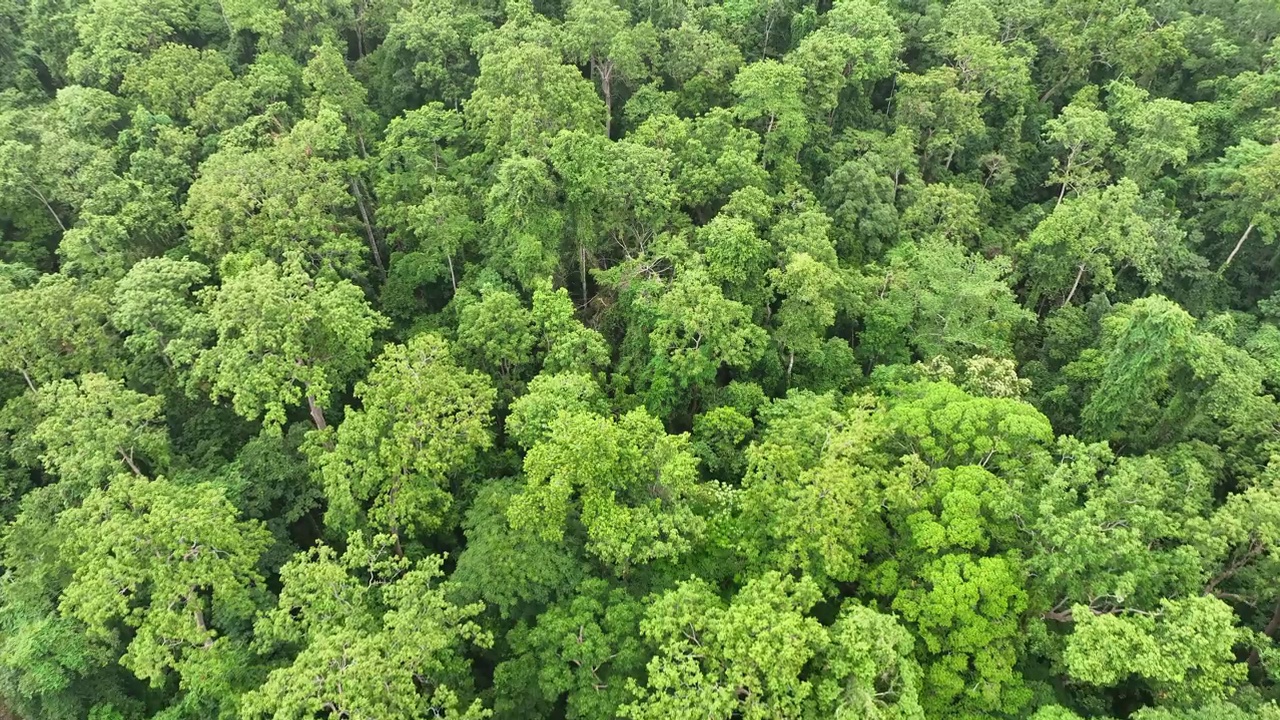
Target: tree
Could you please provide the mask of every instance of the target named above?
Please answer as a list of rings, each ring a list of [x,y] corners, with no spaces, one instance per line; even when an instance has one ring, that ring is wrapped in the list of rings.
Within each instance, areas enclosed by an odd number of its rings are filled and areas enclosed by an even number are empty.
[[[473,203],[453,175],[458,162],[458,152],[453,146],[463,135],[462,115],[435,102],[393,118],[387,129],[375,165],[375,188],[379,201],[377,217],[380,226],[386,229],[391,251],[389,274],[383,290],[383,305],[390,311],[407,312],[417,305],[404,296],[417,292],[422,284],[436,280],[447,267],[452,287],[457,288],[455,260],[478,235],[478,222],[471,216]]]
[[[149,258],[137,262],[115,286],[111,323],[125,334],[123,346],[137,357],[161,359],[169,368],[189,364],[199,348],[202,316],[198,313],[193,288],[207,280],[210,273],[207,267],[194,261],[163,258]]]
[[[429,97],[437,97],[454,107],[469,95],[475,79],[476,61],[471,48],[471,40],[492,27],[480,7],[436,0],[413,0],[397,14],[389,27],[386,39],[374,54],[388,56],[387,64],[395,67],[398,75],[408,69],[412,79],[398,79],[400,84],[418,86],[413,88]],[[405,95],[417,95],[406,89]]]
[[[120,85],[121,93],[142,103],[150,110],[180,121],[188,119],[198,98],[211,90],[221,82],[232,80],[233,76],[227,62],[218,51],[208,49],[201,51],[186,45],[166,44],[155,51],[143,62],[133,65],[126,70]]]
[[[733,520],[738,550],[750,564],[780,571],[799,570],[825,588],[833,583],[854,582],[865,570],[862,559],[885,530],[872,511],[881,504],[882,476],[870,454],[877,432],[865,408],[837,411],[833,396],[794,391],[761,411],[762,427],[759,438],[746,450],[746,469],[734,505],[739,513]]]
[[[566,55],[578,63],[589,66],[593,78],[599,83],[605,106],[604,136],[609,137],[612,127],[614,91],[618,85],[642,82],[647,74],[647,60],[658,53],[657,32],[648,22],[631,25],[629,14],[609,0],[572,0],[567,6],[561,39]]]
[[[93,0],[80,6],[75,18],[75,27],[80,43],[67,59],[68,72],[84,81],[98,86],[114,86],[132,63],[167,39],[192,26],[191,7],[180,0],[164,0],[144,6],[118,0]]]
[[[1109,87],[1109,104],[1113,105],[1120,121],[1127,129],[1128,139],[1116,154],[1124,164],[1126,176],[1139,184],[1145,185],[1163,172],[1166,165],[1176,168],[1186,164],[1190,156],[1198,149],[1199,137],[1194,108],[1189,104],[1167,98],[1147,99],[1147,93],[1129,84],[1114,82]]]
[[[687,435],[668,435],[659,421],[642,410],[634,410],[615,420],[586,412],[561,412],[549,425],[547,437],[531,447],[524,460],[525,491],[513,499],[507,514],[516,530],[536,528],[546,540],[562,541],[571,517],[579,518],[585,532],[587,550],[622,575],[632,568],[658,559],[674,559],[690,552],[706,531],[705,510],[716,502],[715,490],[699,480]]]
[[[468,602],[482,601],[502,618],[525,616],[531,608],[543,608],[558,599],[570,597],[577,584],[589,575],[580,546],[543,538],[538,527],[513,528],[507,517],[513,498],[519,497],[522,483],[510,479],[484,483],[462,519],[467,542],[448,581],[455,596]]]
[[[1280,207],[1275,202],[1280,193],[1280,142],[1269,147],[1247,140],[1226,150],[1226,155],[1206,169],[1205,176],[1208,192],[1221,196],[1224,207],[1220,214],[1223,218],[1222,229],[1230,231],[1238,230],[1242,224],[1244,229],[1219,270],[1224,272],[1256,228],[1264,238],[1272,239],[1276,231],[1276,219],[1280,217]]]
[[[1030,296],[1037,300],[1060,295],[1066,289],[1063,305],[1069,304],[1079,289],[1081,280],[1088,273],[1101,291],[1114,290],[1116,270],[1126,264],[1134,266],[1148,285],[1162,280],[1162,256],[1171,250],[1162,247],[1158,227],[1148,215],[1137,185],[1127,178],[1106,188],[1093,190],[1059,204],[1017,248],[1031,283]]]
[[[33,439],[44,447],[41,459],[47,470],[69,483],[85,487],[96,487],[123,471],[143,476],[143,467],[162,471],[170,456],[169,440],[163,426],[162,399],[128,390],[122,382],[98,373],[85,373],[77,381],[59,380],[42,388],[37,400],[37,409],[42,418],[33,433]]]
[[[959,152],[985,134],[987,130],[979,109],[983,94],[974,89],[967,89],[962,86],[960,72],[949,66],[938,66],[923,74],[904,73],[898,80],[901,85],[895,105],[895,116],[899,125],[909,128],[915,132],[920,150],[919,166],[926,177],[937,177],[941,171],[949,171]]]
[[[327,523],[342,530],[366,525],[386,531],[400,543],[403,536],[440,529],[452,502],[450,479],[491,443],[488,426],[495,393],[487,378],[457,366],[445,341],[432,333],[417,335],[404,345],[389,345],[374,362],[367,379],[356,385],[355,396],[360,402],[359,410],[348,407],[342,423],[336,428],[332,450],[322,454],[318,461],[328,501]]]
[[[479,73],[474,91],[466,107],[467,124],[483,141],[486,153],[493,158],[524,153],[542,156],[557,132],[562,129],[593,129],[601,127],[605,116],[592,86],[575,67],[561,64],[549,49],[531,44],[523,44],[497,50],[481,55]]]
[[[31,391],[37,391],[40,385],[68,376],[100,369],[112,370],[115,362],[112,335],[107,321],[108,305],[99,286],[89,285],[60,274],[44,275],[33,287],[13,289],[4,295],[5,313],[0,314],[0,367],[19,374]]]
[[[800,675],[807,664],[814,661],[828,640],[819,621],[806,615],[822,596],[812,581],[769,573],[746,583],[729,604],[724,602],[705,581],[691,579],[653,600],[640,627],[641,634],[658,651],[647,667],[647,677],[643,687],[632,681],[635,700],[621,708],[622,716],[636,720],[651,718],[727,717],[735,714],[749,720],[770,717],[798,717],[814,697],[813,683]]]
[[[931,359],[940,355],[954,360],[976,354],[994,357],[1010,356],[1014,330],[1031,319],[1029,312],[1017,305],[1005,279],[1012,268],[1005,256],[989,260],[966,253],[962,247],[944,239],[905,244],[889,256],[888,266],[866,273],[860,284],[861,306],[864,328],[858,335],[858,350],[862,357],[892,362],[909,360],[911,352],[918,359]],[[913,331],[906,338],[903,331],[909,328]]]
[[[647,656],[638,632],[645,606],[623,589],[612,587],[603,579],[588,579],[575,588],[573,596],[548,608],[532,623],[519,625],[509,634],[514,656],[495,669],[495,684],[502,699],[495,709],[500,717],[526,714],[534,707],[548,709],[562,696],[566,698],[566,716],[583,719],[614,717],[617,708],[627,697],[627,681],[639,673]]]
[[[846,603],[834,624],[828,629],[808,614],[822,596],[811,580],[767,572],[746,582],[727,604],[704,581],[692,579],[655,598],[640,625],[641,634],[658,652],[648,664],[646,683],[629,682],[635,700],[621,707],[621,715],[631,718],[740,716],[744,718],[849,717],[923,719],[919,703],[918,668],[910,657],[911,639],[894,619],[852,602]]]
[[[656,304],[656,320],[649,335],[649,342],[653,355],[649,365],[652,385],[660,389],[670,388],[677,392],[696,391],[711,385],[723,365],[746,369],[761,355],[764,344],[764,332],[750,321],[750,312],[739,303],[725,298],[718,287],[710,283],[702,270],[689,270],[680,273]]]
[[[1091,614],[1079,606],[1081,613],[1064,653],[1064,659],[1071,674],[1083,681],[1098,684],[1112,684],[1131,674],[1141,676],[1177,700],[1220,699],[1231,686],[1243,679],[1245,667],[1237,662],[1232,648],[1237,636],[1234,615],[1229,606],[1217,599],[1202,596],[1179,600],[1164,600],[1156,613]]]
[[[106,489],[93,490],[81,507],[68,510],[57,521],[69,540],[62,550],[64,561],[75,571],[59,602],[62,613],[80,622],[91,641],[112,644],[122,642],[120,625],[131,628],[122,665],[157,688],[164,685],[168,671],[178,671],[188,692],[228,690],[217,686],[233,677],[245,659],[243,641],[230,631],[254,613],[257,588],[263,581],[256,566],[271,537],[258,523],[241,521],[219,487],[213,484],[180,485],[172,481],[124,475],[115,477]]]
[[[1066,155],[1054,157],[1054,169],[1044,184],[1061,186],[1056,202],[1059,206],[1069,189],[1077,194],[1105,184],[1108,174],[1103,164],[1107,150],[1115,138],[1115,132],[1111,129],[1106,112],[1098,107],[1098,89],[1094,86],[1086,86],[1080,90],[1055,118],[1045,122],[1045,131],[1049,139],[1064,149]]]
[[[497,165],[495,182],[488,190],[484,200],[486,227],[490,232],[489,256],[495,265],[519,282],[522,287],[530,288],[550,275],[558,262],[558,252],[563,226],[563,216],[554,203],[557,189],[545,162],[533,157],[513,156]]]
[[[925,684],[934,693],[926,698],[925,707],[932,714],[943,716],[955,711],[1016,713],[1030,700],[1030,694],[1015,666],[1021,639],[1018,617],[1026,608],[1026,596],[1020,586],[1020,569],[1015,559],[1000,557],[974,559],[962,554],[948,554],[928,563],[921,571],[919,587],[904,589],[894,600],[893,606],[914,627],[933,661],[925,664]]]
[[[459,310],[457,345],[459,357],[469,365],[483,371],[495,380],[505,397],[517,394],[533,360],[533,351],[536,340],[533,320],[530,312],[515,294],[497,287],[481,288],[479,298],[463,303],[464,298],[458,298]]]
[[[230,253],[257,252],[281,262],[289,252],[298,253],[312,269],[331,268],[349,273],[359,265],[363,242],[354,234],[351,219],[352,201],[344,171],[335,158],[349,138],[338,114],[327,110],[316,121],[300,123],[265,151],[234,146],[219,150],[201,163],[199,177],[192,185],[182,212],[188,224],[192,249],[216,262]]]
[[[798,66],[805,75],[805,99],[813,125],[833,125],[842,94],[848,87],[855,87],[862,93],[867,92],[872,84],[889,76],[896,70],[904,42],[903,35],[885,5],[869,0],[842,0],[833,4],[823,17],[826,25],[804,36],[794,51],[788,55],[787,62]]]
[[[810,131],[801,92],[804,86],[804,79],[798,67],[771,60],[764,60],[746,66],[733,80],[732,87],[737,98],[735,113],[740,121],[751,124],[763,138],[763,158],[767,166],[783,180],[793,179],[798,171],[797,156],[808,138]]]
[[[277,608],[262,614],[255,627],[259,649],[265,651],[281,644],[300,648],[290,663],[272,671],[263,685],[245,695],[240,711],[248,718],[301,717],[319,712],[354,717],[390,716],[409,718],[443,717],[477,720],[488,715],[478,700],[466,703],[467,686],[461,684],[468,665],[461,652],[469,645],[488,646],[492,640],[473,619],[483,608],[478,604],[459,606],[449,601],[436,581],[441,575],[441,558],[432,555],[415,563],[392,554],[393,537],[353,534],[342,556],[323,544],[297,556],[280,571],[284,583]]]
[[[226,278],[221,286],[200,292],[201,305],[215,336],[214,344],[198,353],[192,371],[194,380],[206,383],[212,400],[229,396],[237,413],[249,419],[263,418],[266,424],[278,427],[286,421],[286,409],[305,399],[316,428],[328,427],[323,412],[332,392],[341,387],[365,365],[373,344],[373,333],[386,322],[369,307],[360,289],[347,281],[306,275],[300,256],[291,253],[282,264],[251,255],[233,256],[223,265]]]

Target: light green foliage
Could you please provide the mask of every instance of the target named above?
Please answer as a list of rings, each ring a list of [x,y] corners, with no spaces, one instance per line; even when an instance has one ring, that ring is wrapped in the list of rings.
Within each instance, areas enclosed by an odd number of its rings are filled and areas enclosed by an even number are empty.
[[[164,258],[139,260],[115,286],[111,318],[112,324],[126,335],[123,342],[124,348],[139,357],[158,357],[170,365],[185,365],[191,362],[196,351],[201,319],[197,312],[192,287],[208,279],[209,269],[197,262]]]
[[[281,569],[283,586],[277,608],[261,615],[256,626],[259,644],[265,650],[280,642],[300,648],[290,664],[272,671],[263,686],[245,696],[240,713],[247,718],[304,718],[319,712],[348,717],[445,717],[457,720],[478,720],[488,715],[477,700],[468,704],[460,695],[468,689],[458,684],[468,665],[461,652],[469,645],[489,646],[492,639],[472,619],[483,609],[479,603],[459,607],[448,600],[437,582],[441,574],[441,558],[432,555],[415,563],[394,555],[390,536],[351,535],[342,556],[323,544],[299,556]]]
[[[301,67],[292,59],[279,53],[259,53],[252,63],[235,79],[221,82],[197,98],[191,115],[192,125],[202,132],[223,132],[238,127],[256,113],[270,112],[274,115],[284,109],[281,104],[295,98],[299,94],[301,85]],[[222,5],[225,11],[235,0],[223,0]]]
[[[551,425],[563,412],[575,413],[586,412],[605,415],[608,409],[600,386],[589,376],[577,373],[548,374],[545,370],[530,382],[527,392],[512,403],[506,426],[507,435],[520,446],[527,449],[548,438]]]
[[[315,122],[302,122],[270,148],[255,150],[233,146],[220,150],[201,163],[199,177],[192,186],[182,212],[190,230],[191,248],[217,262],[229,253],[257,251],[279,261],[291,252],[300,253],[309,267],[348,270],[358,266],[363,246],[349,219],[353,204],[340,164],[330,160],[349,140],[339,115],[326,109]]]
[[[453,104],[467,97],[474,81],[474,61],[471,48],[471,41],[489,27],[480,7],[436,0],[412,0],[399,12],[389,28],[386,39],[378,52],[385,53],[396,59],[408,57],[399,67],[410,71],[414,82],[426,90],[428,95]]]
[[[977,465],[995,470],[1017,472],[1027,468],[1036,470],[1053,438],[1053,431],[1047,419],[1032,405],[1016,399],[973,396],[947,381],[925,381],[900,388],[883,417],[891,436],[887,444],[888,451],[899,456],[906,454],[916,455],[931,467],[957,467],[963,465]]]
[[[707,262],[707,272],[711,279],[719,283],[727,298],[740,302],[751,308],[758,308],[766,305],[765,271],[772,259],[769,246],[759,235],[757,228],[749,220],[720,213],[706,225],[698,229],[697,242]]]
[[[33,440],[43,447],[41,460],[47,470],[67,482],[86,487],[99,486],[115,475],[129,471],[141,475],[144,467],[156,471],[163,470],[170,456],[168,436],[163,426],[162,399],[128,390],[122,382],[97,373],[86,373],[77,380],[61,380],[42,387],[37,399],[37,409],[42,418],[33,431]]]
[[[710,283],[704,272],[690,269],[680,273],[656,304],[657,319],[648,338],[654,355],[650,365],[655,384],[666,382],[678,392],[695,390],[711,383],[722,366],[747,369],[761,354],[764,346],[764,332],[752,323],[749,310],[737,302],[725,298],[719,287]]]
[[[1227,149],[1224,156],[1206,168],[1204,177],[1207,190],[1221,198],[1221,207],[1217,213],[1224,230],[1231,233],[1242,232],[1223,265],[1223,269],[1229,264],[1255,228],[1266,241],[1273,241],[1280,228],[1280,206],[1276,203],[1280,194],[1280,141],[1267,146],[1246,139],[1240,144]]]
[[[257,569],[258,558],[269,542],[269,535],[257,523],[237,521],[235,510],[215,484],[179,485],[163,478],[152,480],[124,475],[114,478],[107,489],[94,490],[81,507],[66,511],[58,521],[68,540],[61,553],[75,573],[59,601],[62,612],[82,623],[87,636],[96,642],[120,643],[120,624],[133,629],[120,664],[158,688],[165,683],[167,673],[175,669],[192,691],[219,682],[217,676],[229,672],[229,666],[217,667],[223,661],[235,664],[238,640],[225,632],[254,612],[255,587],[263,581]]]
[[[714,200],[730,197],[738,190],[750,188],[753,202],[767,202],[761,190],[768,180],[768,174],[761,165],[762,140],[752,129],[736,126],[733,113],[726,109],[716,108],[692,121],[680,120],[668,114],[654,116],[641,125],[635,132],[637,139],[654,146],[671,149],[676,198],[684,206],[696,208],[706,207]],[[748,215],[755,220],[765,219]]]
[[[1145,92],[1131,85],[1115,82],[1109,88],[1109,104],[1115,105],[1121,124],[1126,127],[1128,138],[1124,145],[1117,153],[1128,177],[1141,184],[1154,180],[1168,167],[1177,168],[1186,164],[1190,156],[1198,149],[1199,139],[1193,106],[1167,97],[1148,100]]]
[[[920,669],[911,657],[911,638],[895,619],[853,602],[846,603],[831,627],[825,627],[808,614],[821,596],[813,583],[772,572],[748,580],[728,603],[703,581],[692,579],[654,599],[640,625],[641,634],[658,652],[648,664],[645,684],[629,683],[636,698],[620,710],[628,718],[698,718],[703,717],[794,718],[820,717],[919,720],[924,717],[919,704]]]
[[[495,157],[520,152],[543,154],[553,136],[561,129],[595,130],[602,127],[605,116],[604,109],[590,82],[584,79],[576,68],[562,64],[549,49],[530,44],[523,44],[486,53],[481,57],[475,89],[466,107],[467,123],[483,139],[486,152]]]
[[[215,344],[199,353],[192,371],[193,377],[208,383],[212,399],[229,397],[236,412],[252,420],[262,416],[266,423],[278,426],[286,421],[286,411],[306,398],[314,414],[327,403],[331,392],[344,385],[365,365],[373,343],[372,333],[385,321],[369,307],[360,290],[349,281],[309,277],[296,254],[280,264],[253,255],[236,256],[224,265],[224,273],[229,273],[221,286],[201,291],[201,303],[216,337]]]
[[[1233,613],[1228,605],[1211,597],[1202,596],[1178,600],[1164,600],[1154,613],[1093,614],[1083,605],[1073,606],[1073,614],[1078,615],[1064,654],[1066,666],[1073,677],[1094,684],[1111,684],[1128,675],[1138,675],[1178,700],[1218,699],[1227,693],[1232,685],[1244,678],[1245,667],[1237,662],[1232,648],[1238,634]]]
[[[519,624],[507,637],[513,649],[513,658],[495,669],[495,683],[499,697],[505,700],[495,708],[499,717],[525,717],[535,708],[547,713],[559,697],[566,696],[566,717],[585,720],[596,718],[603,720],[614,717],[616,708],[628,697],[626,680],[640,671],[647,657],[638,632],[645,607],[623,589],[610,587],[605,580],[590,579],[575,588],[573,597],[551,606],[529,625]]]
[[[575,309],[566,288],[551,289],[544,286],[534,290],[531,310],[532,318],[538,337],[536,348],[541,353],[543,372],[560,373],[564,372],[587,373],[597,372],[609,365],[609,348],[605,339],[597,330],[585,326],[575,316]]]
[[[912,655],[914,640],[896,618],[852,602],[846,602],[835,622],[829,629],[831,644],[823,669],[823,678],[815,684],[820,716],[840,719],[867,718],[871,720],[919,720],[925,717],[920,703],[921,689],[921,670]]]
[[[457,340],[458,355],[469,364],[488,373],[507,392],[511,392],[525,375],[531,361],[535,338],[532,316],[516,295],[499,287],[481,288],[479,299],[460,305]]]
[[[555,206],[556,187],[544,162],[534,157],[516,156],[500,162],[495,171],[495,181],[484,198],[485,228],[489,235],[489,254],[495,266],[500,268],[526,288],[542,283],[555,267],[560,236],[563,228],[563,215]]]
[[[90,83],[103,86],[114,85],[129,67],[144,54],[191,24],[190,6],[181,0],[159,0],[153,3],[139,4],[121,0],[91,0],[79,6],[74,26],[79,37],[79,47],[67,58],[67,67],[70,74]]]
[[[732,86],[737,99],[735,111],[738,118],[756,128],[763,138],[763,160],[783,177],[791,177],[797,170],[796,157],[809,135],[810,129],[801,92],[804,87],[804,78],[799,68],[771,60],[748,64],[734,79]]]
[[[44,275],[33,287],[11,290],[0,297],[4,310],[0,315],[0,367],[19,374],[31,389],[60,378],[98,369],[112,370],[114,366],[112,339],[107,321],[108,305],[99,286],[88,284],[60,274]]]
[[[989,260],[966,252],[960,245],[944,240],[928,240],[899,247],[884,268],[871,268],[860,281],[860,311],[865,325],[858,338],[858,354],[881,361],[902,362],[911,358],[930,359],[939,355],[956,360],[977,354],[993,357],[1010,356],[1014,332],[1033,317],[1016,303],[1006,279],[1012,267],[1005,256]]]
[[[0,0],[0,720],[430,720],[660,720],[1280,720],[1280,251],[1280,3],[1252,0]]]
[[[646,684],[632,686],[637,699],[621,709],[622,716],[635,719],[725,717],[734,715],[747,719],[800,717],[806,704],[813,702],[814,685],[800,675],[829,641],[822,626],[806,614],[821,597],[813,582],[770,573],[746,583],[729,604],[725,602],[704,582],[693,578],[661,596],[650,605],[640,626],[642,635],[658,652],[648,664]]]
[[[979,109],[983,93],[963,87],[960,72],[949,66],[938,66],[923,74],[903,74],[897,79],[901,85],[896,112],[899,124],[915,131],[920,148],[920,169],[931,176],[950,169],[958,153],[966,146],[977,141],[987,131]]]
[[[754,429],[754,421],[732,406],[717,407],[697,416],[694,420],[692,435],[693,448],[703,467],[712,478],[725,479],[740,477],[745,466],[745,459],[741,446]]]
[[[368,106],[366,89],[348,71],[343,56],[331,41],[327,40],[322,44],[312,48],[313,55],[303,70],[302,79],[308,94],[304,104],[309,116],[318,117],[326,110],[336,113],[342,120],[350,134],[354,137],[361,156],[368,156],[372,143],[370,135],[375,129],[379,121],[375,112]]]
[[[1060,619],[1076,613],[1063,614],[1073,604],[1080,603],[1099,613],[1155,610],[1162,598],[1197,594],[1203,584],[1203,568],[1209,559],[1200,555],[1211,529],[1205,517],[1211,504],[1209,475],[1202,468],[1184,459],[1179,463],[1151,458],[1122,459],[1108,467],[1113,460],[1105,445],[1085,445],[1072,439],[1063,439],[1058,451],[1064,459],[1039,492],[1037,518],[1032,527],[1041,552],[1028,560],[1037,587],[1047,594],[1055,608],[1048,619]]]
[[[1022,639],[1017,618],[1026,607],[1027,598],[1021,587],[1021,570],[1016,560],[1000,557],[972,558],[962,554],[948,554],[926,564],[920,574],[921,586],[902,590],[892,604],[916,630],[926,649],[925,682],[931,693],[924,698],[925,707],[933,717],[963,716],[963,712],[1016,713],[1028,703],[1031,694],[1014,668]]]
[[[626,141],[611,143],[601,136],[579,131],[558,136],[550,152],[552,164],[563,180],[573,229],[580,248],[598,250],[602,240],[611,240],[633,256],[643,252],[656,234],[666,228],[677,200],[676,188],[671,178],[672,158],[669,150]]]
[[[367,524],[395,535],[439,529],[451,504],[450,477],[466,467],[478,452],[490,446],[489,423],[495,392],[486,377],[458,366],[443,339],[425,332],[403,345],[390,344],[374,362],[367,379],[355,387],[360,409],[349,408],[335,435],[332,452],[322,454],[319,463],[329,505],[326,520],[338,529]]]
[[[875,512],[882,502],[883,474],[872,451],[878,432],[866,408],[856,408],[842,414],[832,407],[832,397],[794,393],[761,413],[764,424],[760,438],[746,450],[747,465],[740,494],[733,502],[739,513],[735,520],[741,553],[751,562],[780,570],[798,570],[820,582],[852,582],[861,575],[864,555],[885,531]]]
[[[525,492],[513,499],[508,514],[516,530],[534,528],[547,540],[563,539],[571,514],[583,524],[588,551],[620,572],[656,559],[675,558],[690,552],[705,533],[706,520],[702,512],[716,501],[716,490],[700,481],[687,436],[667,434],[659,421],[642,410],[634,410],[616,420],[584,412],[562,412],[549,424],[547,437],[530,448],[523,463],[527,486]]]
[[[919,189],[913,201],[902,213],[902,235],[906,238],[947,240],[963,246],[971,245],[981,234],[983,225],[979,205],[982,200],[982,192],[946,183],[930,183]]]
[[[1078,92],[1056,117],[1045,122],[1045,135],[1063,150],[1064,154],[1054,157],[1054,169],[1045,184],[1060,186],[1059,201],[1069,192],[1078,194],[1106,183],[1108,174],[1104,165],[1105,154],[1115,138],[1115,131],[1110,127],[1107,113],[1098,107],[1098,89],[1094,86],[1087,86]]]
[[[1115,289],[1117,271],[1125,265],[1133,265],[1147,284],[1158,284],[1162,278],[1162,259],[1171,249],[1162,246],[1158,229],[1148,214],[1136,184],[1126,178],[1114,185],[1085,192],[1081,196],[1063,201],[1016,248],[1022,261],[1020,270],[1028,279],[1030,296],[1038,300],[1063,297],[1066,305],[1080,289],[1085,274],[1089,279],[1089,286],[1106,293]]]
[[[581,548],[542,537],[537,527],[513,528],[507,517],[512,499],[519,496],[521,484],[510,479],[488,482],[478,491],[463,520],[468,545],[457,558],[457,565],[449,579],[451,594],[468,602],[480,600],[506,618],[528,607],[541,607],[560,597],[567,597],[586,573],[586,566],[579,555]]]
[[[122,94],[138,101],[152,111],[166,115],[176,120],[182,120],[189,117],[197,98],[213,89],[219,83],[233,79],[226,62],[216,50],[199,51],[186,45],[168,44],[156,50],[149,58],[126,71],[120,87]]]

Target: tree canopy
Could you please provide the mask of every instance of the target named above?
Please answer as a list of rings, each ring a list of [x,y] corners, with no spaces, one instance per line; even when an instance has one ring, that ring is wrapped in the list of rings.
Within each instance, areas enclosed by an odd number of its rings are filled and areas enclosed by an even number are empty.
[[[0,720],[669,720],[1280,720],[1280,3],[1264,0],[0,0]]]

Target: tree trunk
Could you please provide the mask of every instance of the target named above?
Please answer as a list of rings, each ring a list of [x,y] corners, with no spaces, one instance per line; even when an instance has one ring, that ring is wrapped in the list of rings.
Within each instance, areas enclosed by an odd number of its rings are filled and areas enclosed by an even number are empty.
[[[1061,184],[1060,192],[1055,203],[1055,209],[1063,201],[1067,187],[1066,176],[1069,174],[1072,167],[1075,155],[1074,151],[1068,155],[1066,166],[1063,171],[1064,180]]]
[[[605,135],[607,138],[611,136],[612,112],[612,76],[613,68],[612,63],[600,63],[593,61],[597,67],[597,71],[600,77],[602,91],[606,108],[605,129]]]
[[[48,211],[60,228],[64,233],[68,230],[56,212],[43,194],[37,190],[33,189],[30,190],[31,194],[39,199]]]
[[[119,455],[132,471],[136,475],[141,477],[143,474],[133,459],[131,455],[122,448],[117,448]]]
[[[1262,633],[1268,637],[1272,637],[1280,628],[1280,603],[1278,603],[1269,622],[1268,623]],[[1249,666],[1255,665],[1261,660],[1256,647],[1250,654],[1248,661]]]
[[[1077,275],[1069,293],[1062,305],[1064,307],[1070,303],[1076,292],[1086,268],[1086,264],[1082,262],[1079,267]]]
[[[1068,77],[1067,75],[1063,75],[1062,77],[1044,92],[1039,98],[1039,102],[1044,103],[1057,92]]]
[[[323,430],[327,428],[327,423],[323,414],[323,410],[315,400],[314,396],[308,395],[307,399],[310,415],[315,425],[318,430]]]
[[[1250,223],[1237,242],[1229,256],[1219,269],[1220,275],[1227,268],[1239,251],[1247,238],[1256,225],[1254,223]]]
[[[585,246],[580,244],[580,277],[584,312],[589,303],[587,280],[586,253]]]
[[[372,224],[370,215],[365,204],[362,192],[356,179],[352,179],[350,184],[359,209],[374,262],[381,275],[385,276],[386,270],[381,257],[376,236]]]

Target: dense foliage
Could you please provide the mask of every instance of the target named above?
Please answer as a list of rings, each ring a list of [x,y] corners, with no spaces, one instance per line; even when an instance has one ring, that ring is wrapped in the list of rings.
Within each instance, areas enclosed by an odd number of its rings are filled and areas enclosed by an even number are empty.
[[[1280,719],[1280,4],[1272,0],[328,0],[0,0],[0,716],[37,720],[224,719],[917,720]]]

